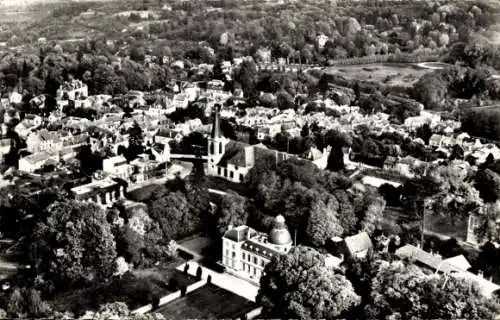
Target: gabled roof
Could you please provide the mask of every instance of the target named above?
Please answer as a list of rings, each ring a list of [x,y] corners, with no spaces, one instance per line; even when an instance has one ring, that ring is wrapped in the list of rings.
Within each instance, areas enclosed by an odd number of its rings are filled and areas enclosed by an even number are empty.
[[[465,271],[471,268],[471,266],[467,259],[462,255],[458,255],[458,256],[453,257],[443,260],[443,262],[445,262],[451,265],[459,268]]]
[[[239,166],[246,166],[245,152],[245,148],[249,145],[242,142],[230,140],[225,146],[225,152],[218,164],[220,166],[225,167],[229,163]]]
[[[362,232],[354,236],[346,237],[344,240],[347,248],[352,256],[356,256],[360,258],[365,257],[369,250],[373,248],[372,242],[369,236],[366,232]]]

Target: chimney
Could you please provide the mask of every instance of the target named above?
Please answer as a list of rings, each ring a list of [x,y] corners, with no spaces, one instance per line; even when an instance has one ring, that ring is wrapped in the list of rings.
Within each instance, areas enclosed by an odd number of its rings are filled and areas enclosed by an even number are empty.
[[[481,270],[478,271],[478,276],[481,278],[483,278],[483,271]]]

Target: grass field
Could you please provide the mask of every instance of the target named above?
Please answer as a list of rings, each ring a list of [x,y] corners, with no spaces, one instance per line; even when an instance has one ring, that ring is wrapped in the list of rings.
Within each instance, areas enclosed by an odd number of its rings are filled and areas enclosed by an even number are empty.
[[[65,311],[70,311],[77,315],[83,314],[86,310],[96,310],[103,304],[116,301],[125,302],[131,310],[142,306],[152,302],[153,297],[159,298],[174,291],[168,286],[170,279],[176,279],[179,286],[189,285],[197,281],[195,278],[178,271],[174,268],[180,263],[174,263],[161,268],[148,269],[135,271],[131,274],[124,275],[121,279],[118,278],[104,284],[90,288],[78,290],[62,296],[57,297],[53,302],[56,310]]]
[[[342,66],[327,67],[326,72],[333,74],[342,76],[347,79],[351,80],[370,81],[379,82],[389,86],[399,86],[408,87],[412,85],[425,74],[433,70],[421,68],[412,64],[406,64],[376,63],[376,64]]]
[[[221,318],[232,319],[239,318],[245,313],[257,308],[256,304],[221,288],[211,284],[207,284],[201,288],[154,311],[163,314],[166,319],[223,319]]]

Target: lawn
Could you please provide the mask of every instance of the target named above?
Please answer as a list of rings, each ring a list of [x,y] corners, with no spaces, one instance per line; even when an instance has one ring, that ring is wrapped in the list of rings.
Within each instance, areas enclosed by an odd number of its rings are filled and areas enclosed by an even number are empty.
[[[126,303],[131,310],[135,309],[152,302],[153,298],[159,298],[175,291],[175,289],[169,286],[170,279],[175,279],[180,287],[194,283],[196,279],[177,270],[174,268],[180,263],[174,263],[163,267],[134,271],[119,278],[114,279],[109,282],[89,288],[78,290],[58,297],[52,301],[56,310],[63,311],[71,311],[77,316],[82,314],[87,310],[94,310],[98,309],[100,305],[110,302],[120,301]]]
[[[426,219],[425,229],[439,234],[458,239],[456,240],[466,241],[467,231],[467,219],[444,217],[439,215],[427,214]]]
[[[214,244],[212,239],[208,237],[200,235],[196,235],[189,237],[180,241],[178,241],[178,244],[184,247],[201,255],[208,253],[206,252],[210,252],[211,248]]]
[[[412,64],[380,63],[375,64],[359,65],[337,66],[327,68],[326,72],[342,76],[349,80],[370,81],[379,82],[389,86],[397,86],[410,87],[425,74],[433,70],[418,67]]]
[[[235,319],[252,310],[258,307],[256,304],[232,293],[216,286],[212,284],[207,284],[201,288],[154,311],[154,312],[163,314],[166,319],[218,319],[227,318]]]
[[[245,195],[248,193],[248,189],[245,185],[244,183],[237,183],[229,181],[219,177],[207,176],[207,187],[210,188],[223,191],[230,192],[228,191],[233,191],[241,195]]]

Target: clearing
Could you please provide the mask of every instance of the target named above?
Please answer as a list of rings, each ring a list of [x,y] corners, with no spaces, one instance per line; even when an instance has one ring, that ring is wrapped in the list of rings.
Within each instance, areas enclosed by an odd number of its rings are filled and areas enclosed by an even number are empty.
[[[100,305],[110,302],[120,301],[126,303],[131,311],[132,310],[152,302],[154,298],[160,298],[177,290],[170,285],[170,279],[175,279],[179,288],[185,285],[189,285],[197,281],[194,277],[185,274],[175,269],[179,262],[174,262],[162,267],[140,270],[135,270],[130,273],[124,275],[120,278],[116,278],[106,283],[89,288],[77,290],[60,296],[53,300],[53,304],[56,310],[73,312],[77,316],[82,314],[88,310],[97,310]]]
[[[425,74],[434,71],[431,69],[420,67],[414,64],[394,63],[376,63],[374,64],[338,66],[329,67],[325,69],[326,72],[332,74],[341,76],[349,80],[370,81],[379,82],[389,86],[395,86],[410,87]]]

